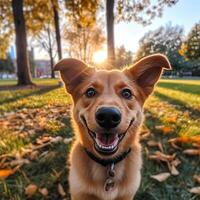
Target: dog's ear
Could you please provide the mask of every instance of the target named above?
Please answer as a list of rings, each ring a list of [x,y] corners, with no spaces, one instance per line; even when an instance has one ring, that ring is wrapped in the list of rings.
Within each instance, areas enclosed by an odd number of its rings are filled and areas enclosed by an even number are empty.
[[[69,58],[65,59],[63,59],[58,62],[54,67],[55,72],[56,71],[60,71],[62,80],[64,81],[65,85],[66,88],[69,93],[73,93],[73,91],[76,87],[77,86],[86,79],[94,72],[94,68],[88,67],[87,64],[77,59]]]
[[[153,90],[155,85],[159,79],[162,73],[163,69],[171,70],[171,66],[167,57],[161,54],[154,54],[143,58],[140,60],[130,68],[126,70],[125,71],[133,81],[134,81],[141,87],[145,94],[147,96],[152,93]]]

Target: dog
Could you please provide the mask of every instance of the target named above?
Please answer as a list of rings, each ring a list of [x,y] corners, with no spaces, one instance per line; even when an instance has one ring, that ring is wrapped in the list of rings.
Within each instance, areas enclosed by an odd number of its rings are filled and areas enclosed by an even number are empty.
[[[146,57],[140,60],[131,67],[121,70],[96,70],[80,60],[70,58],[59,61],[55,66],[55,70],[60,71],[61,77],[65,85],[67,91],[71,96],[73,101],[72,118],[72,122],[75,134],[75,141],[72,147],[69,159],[70,166],[69,173],[69,182],[70,192],[72,200],[132,200],[140,185],[141,177],[140,171],[142,166],[141,146],[139,142],[140,128],[143,122],[143,106],[146,100],[153,91],[155,85],[161,76],[163,69],[172,69],[167,57],[161,54],[155,54]]]

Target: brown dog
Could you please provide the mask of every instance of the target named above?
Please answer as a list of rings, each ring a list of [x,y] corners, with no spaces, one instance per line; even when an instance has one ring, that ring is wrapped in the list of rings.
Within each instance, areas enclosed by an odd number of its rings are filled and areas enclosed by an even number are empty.
[[[97,71],[93,68],[91,68],[81,61],[74,59],[64,59],[56,64],[55,69],[60,71],[67,90],[71,94],[73,101],[73,116],[72,116],[76,140],[73,145],[70,156],[70,167],[69,178],[70,192],[73,200],[132,200],[140,184],[141,178],[140,171],[142,163],[141,154],[141,147],[139,143],[139,130],[143,120],[143,105],[148,96],[152,93],[154,86],[160,77],[164,68],[171,69],[170,63],[166,57],[160,54],[156,54],[144,58],[129,68],[122,71],[116,70],[109,71],[103,70]]]

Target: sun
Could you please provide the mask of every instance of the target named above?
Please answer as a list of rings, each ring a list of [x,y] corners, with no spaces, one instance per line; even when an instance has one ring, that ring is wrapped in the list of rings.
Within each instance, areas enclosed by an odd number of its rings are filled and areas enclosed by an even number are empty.
[[[93,62],[98,64],[104,62],[106,60],[107,54],[106,56],[106,51],[100,50],[102,51],[98,51],[93,54]]]

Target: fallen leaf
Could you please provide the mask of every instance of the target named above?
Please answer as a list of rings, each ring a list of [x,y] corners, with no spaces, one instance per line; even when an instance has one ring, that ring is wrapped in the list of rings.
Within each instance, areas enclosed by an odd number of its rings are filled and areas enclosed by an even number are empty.
[[[200,187],[194,187],[190,189],[189,192],[191,193],[200,195]]]
[[[0,172],[0,180],[2,180],[6,179],[6,178],[14,173],[15,173],[15,171],[11,169],[1,169]]]
[[[63,141],[63,138],[61,136],[57,136],[57,137],[51,139],[51,142],[54,143],[58,143]]]
[[[164,134],[168,134],[171,133],[173,129],[171,127],[162,125],[159,125],[155,126],[156,129],[161,130]]]
[[[164,151],[163,148],[162,143],[154,140],[151,140],[147,142],[147,145],[150,147],[158,147],[162,153]]]
[[[176,167],[180,164],[181,164],[181,161],[177,158],[170,163]]]
[[[147,142],[147,145],[151,147],[157,147],[158,146],[158,142],[153,140],[151,140]]]
[[[48,197],[48,192],[47,188],[42,188],[40,189],[39,190],[39,191],[42,195],[46,197],[47,195]]]
[[[172,128],[167,126],[164,126],[162,129],[162,130],[164,134],[168,134],[168,133],[172,132]]]
[[[183,151],[184,154],[191,155],[200,155],[200,149],[187,149]]]
[[[170,177],[170,173],[166,172],[165,173],[161,173],[156,175],[152,175],[151,178],[156,180],[160,182],[162,182],[166,180]]]
[[[200,175],[194,175],[193,178],[196,182],[200,184]]]
[[[163,153],[159,151],[156,151],[154,155],[150,155],[149,158],[151,160],[163,161],[166,162],[174,160],[174,159],[176,155],[175,154],[171,155],[168,155]]]
[[[179,175],[179,172],[173,164],[171,167],[171,174],[175,176]]]
[[[171,123],[176,123],[177,121],[177,116],[173,116],[168,118],[165,120]]]
[[[38,157],[39,151],[36,150],[36,151],[31,152],[30,157],[31,160],[36,160]]]
[[[68,144],[72,142],[72,138],[66,138],[62,141],[66,144]]]
[[[66,194],[62,185],[59,183],[58,186],[58,192],[63,198]]]
[[[29,164],[31,162],[27,159],[17,159],[10,162],[11,167],[12,166],[21,165],[21,166],[25,164]]]
[[[28,185],[25,189],[25,193],[28,197],[32,197],[36,192],[38,188],[35,184],[32,184]]]

